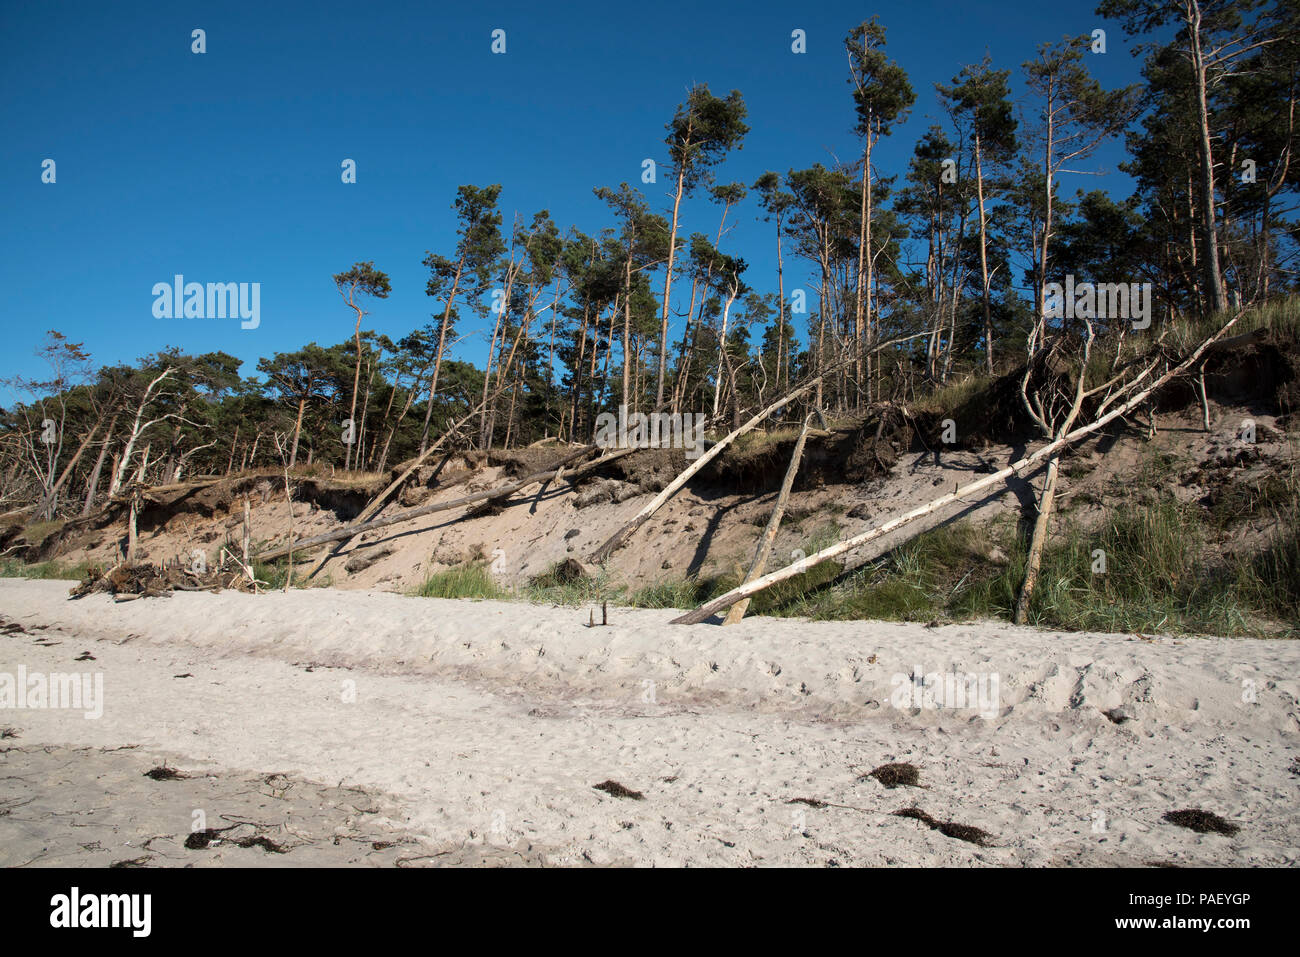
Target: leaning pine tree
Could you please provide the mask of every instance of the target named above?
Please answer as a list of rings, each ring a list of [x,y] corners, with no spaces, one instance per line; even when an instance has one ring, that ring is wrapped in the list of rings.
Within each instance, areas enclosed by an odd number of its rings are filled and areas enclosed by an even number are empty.
[[[685,103],[679,106],[668,128],[667,143],[676,180],[669,236],[668,256],[661,310],[659,345],[660,349],[657,376],[656,407],[664,404],[664,380],[667,361],[669,308],[675,258],[675,248],[681,201],[695,189],[711,180],[711,170],[733,147],[738,149],[749,128],[745,123],[746,109],[739,91],[734,90],[724,99],[712,95],[705,83],[691,88]]]
[[[354,435],[357,400],[360,382],[361,356],[361,321],[366,314],[359,301],[359,297],[364,295],[376,298],[387,298],[391,288],[387,274],[374,269],[373,261],[357,262],[350,270],[333,275],[334,282],[345,302],[356,314],[355,340],[356,360],[349,423],[352,427],[349,433]],[[349,442],[345,459],[345,471],[351,467],[353,442]]]

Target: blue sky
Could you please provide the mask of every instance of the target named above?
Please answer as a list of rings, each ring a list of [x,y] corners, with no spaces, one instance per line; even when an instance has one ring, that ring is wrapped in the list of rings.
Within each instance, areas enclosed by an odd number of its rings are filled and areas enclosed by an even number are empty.
[[[245,360],[248,375],[260,355],[349,337],[354,322],[329,278],[359,260],[372,260],[392,278],[392,296],[375,304],[366,325],[396,337],[427,322],[435,304],[425,295],[425,250],[450,253],[455,241],[452,203],[457,185],[501,182],[505,218],[548,208],[558,224],[592,232],[611,222],[591,188],[629,181],[657,208],[667,208],[672,183],[639,184],[642,159],[665,160],[664,126],[692,83],[707,82],[715,93],[742,90],[752,132],[716,175],[719,182],[752,182],[760,173],[852,159],[857,150],[842,39],[852,26],[874,13],[888,29],[889,53],[907,69],[919,98],[910,118],[877,152],[883,174],[902,173],[916,139],[940,116],[932,88],[989,51],[1023,94],[1019,68],[1040,43],[1107,27],[1109,53],[1088,57],[1088,65],[1107,88],[1139,79],[1131,41],[1094,14],[1095,3],[980,2],[661,3],[643,6],[608,3],[248,2],[213,3],[4,2],[0,9],[0,64],[4,141],[0,149],[0,263],[6,336],[0,376],[42,374],[34,353],[49,328],[83,341],[97,364],[128,360],[171,344],[195,353],[221,349]],[[261,282],[261,326],[245,332],[236,320],[156,319],[151,288],[179,273],[197,282]],[[738,224],[722,247],[749,260],[748,280],[762,291],[775,290],[774,242],[752,199],[728,220]],[[1063,180],[1065,196],[1079,187],[1128,194],[1118,142],[1100,153],[1094,164],[1109,174]],[[717,211],[702,200],[684,206],[683,233],[716,231]],[[470,337],[457,356],[481,362],[485,343]],[[357,184],[342,184],[340,164],[349,157],[358,163]],[[507,54],[491,54],[491,31],[506,30]],[[794,28],[807,31],[807,54],[789,51]],[[194,28],[206,30],[207,53],[190,52]],[[40,182],[45,158],[57,163],[57,183]]]

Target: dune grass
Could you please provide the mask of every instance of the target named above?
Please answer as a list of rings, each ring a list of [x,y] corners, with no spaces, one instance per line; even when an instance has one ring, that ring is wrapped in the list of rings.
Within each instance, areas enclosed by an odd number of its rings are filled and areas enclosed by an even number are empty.
[[[13,558],[0,559],[0,577],[7,577],[37,579],[81,580],[85,578],[91,566],[91,562],[64,563],[54,560],[31,564],[27,564]]]
[[[1088,529],[1068,520],[1045,547],[1039,581],[1029,613],[1030,624],[1057,629],[1129,633],[1213,634],[1230,636],[1300,634],[1300,539],[1296,534],[1298,514],[1293,496],[1276,514],[1277,530],[1260,548],[1225,549],[1215,517],[1170,499],[1117,509],[1101,525]],[[932,529],[845,576],[839,563],[827,562],[755,596],[749,614],[832,620],[952,621],[1011,618],[1024,573],[1026,542],[1013,520],[979,526],[964,521]],[[718,596],[741,582],[739,572],[708,577],[666,580],[630,593],[625,602],[636,607],[689,609]]]
[[[626,589],[612,580],[603,568],[596,577],[569,578],[561,575],[558,564],[531,580],[518,591],[519,596],[533,602],[575,607],[607,601],[619,601]]]
[[[913,401],[913,407],[916,411],[943,414],[959,409],[972,399],[983,394],[994,380],[983,373],[973,373],[967,377],[945,384]]]
[[[430,574],[413,592],[416,597],[435,598],[506,599],[513,596],[493,579],[492,574],[486,563],[478,562],[456,566]]]
[[[1085,529],[1072,522],[1059,529],[1045,547],[1039,581],[1028,615],[1031,624],[1065,630],[1241,635],[1262,633],[1295,634],[1300,623],[1300,552],[1294,513],[1280,521],[1278,530],[1261,549],[1224,550],[1212,522],[1197,516],[1195,509],[1166,498],[1153,505],[1120,508],[1097,528]],[[802,614],[821,619],[947,620],[1010,619],[1025,572],[1025,542],[1012,522],[980,528],[961,523],[926,532],[821,594],[776,612]]]

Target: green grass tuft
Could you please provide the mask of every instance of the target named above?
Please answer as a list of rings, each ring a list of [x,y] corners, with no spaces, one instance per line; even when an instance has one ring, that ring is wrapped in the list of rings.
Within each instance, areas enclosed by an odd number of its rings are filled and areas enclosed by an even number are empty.
[[[495,582],[487,565],[481,562],[461,565],[430,574],[414,592],[416,597],[439,598],[506,599],[513,596]]]
[[[535,577],[519,591],[519,596],[531,601],[566,606],[579,606],[606,601],[614,601],[622,594],[623,588],[614,584],[603,568],[596,577],[585,577],[568,580],[556,572],[561,563],[557,563],[547,571]]]

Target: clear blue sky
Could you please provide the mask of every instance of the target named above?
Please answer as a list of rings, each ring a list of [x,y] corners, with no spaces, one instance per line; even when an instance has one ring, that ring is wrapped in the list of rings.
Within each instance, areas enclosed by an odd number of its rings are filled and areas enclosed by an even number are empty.
[[[434,305],[425,294],[425,250],[450,253],[455,241],[451,203],[459,183],[502,183],[505,218],[547,208],[563,230],[572,223],[591,233],[610,222],[591,188],[629,181],[663,209],[672,184],[640,185],[641,159],[665,160],[664,126],[692,82],[744,93],[752,132],[719,172],[718,182],[751,182],[765,169],[785,170],[854,157],[853,114],[842,41],[849,28],[875,12],[888,30],[889,51],[908,71],[919,98],[910,119],[877,152],[883,174],[903,172],[915,140],[939,114],[932,87],[988,51],[1022,91],[1019,68],[1039,43],[1107,27],[1109,53],[1088,58],[1088,65],[1107,88],[1138,80],[1138,65],[1117,25],[1094,16],[1095,2],[892,2],[586,3],[286,2],[4,2],[0,9],[0,64],[4,141],[0,149],[0,270],[6,338],[0,376],[43,373],[33,354],[49,328],[83,341],[97,364],[130,359],[171,344],[193,353],[222,349],[243,359],[250,375],[258,355],[346,339],[354,323],[329,278],[358,260],[372,260],[392,277],[392,297],[375,305],[366,325],[396,337],[426,322]],[[244,332],[236,320],[154,319],[151,287],[178,273],[195,282],[261,282],[261,328]],[[742,207],[723,249],[750,261],[748,279],[762,290],[775,289],[772,235],[751,200]],[[1065,179],[1062,192],[1101,187],[1125,196],[1130,183],[1114,169],[1123,156],[1117,143],[1096,159],[1109,176]],[[683,232],[716,230],[717,211],[702,200],[683,209]],[[458,355],[481,363],[485,344],[470,339]],[[345,157],[358,163],[357,185],[339,182]],[[489,52],[494,28],[507,30],[507,54]],[[794,28],[807,31],[807,54],[789,52]],[[194,28],[206,30],[207,53],[190,53]],[[57,183],[41,183],[41,162],[57,162]]]

